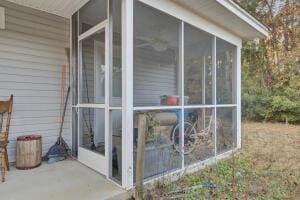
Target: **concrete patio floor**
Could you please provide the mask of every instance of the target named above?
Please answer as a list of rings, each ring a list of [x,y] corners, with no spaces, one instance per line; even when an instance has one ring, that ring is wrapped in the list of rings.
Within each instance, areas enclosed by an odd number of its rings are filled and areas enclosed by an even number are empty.
[[[122,199],[126,198],[126,192],[116,185],[108,180],[103,176],[74,160],[68,160],[52,164],[43,163],[43,165],[38,168],[30,170],[18,170],[13,167],[6,175],[6,182],[2,183],[0,181],[0,199],[3,200],[91,200],[114,199]]]

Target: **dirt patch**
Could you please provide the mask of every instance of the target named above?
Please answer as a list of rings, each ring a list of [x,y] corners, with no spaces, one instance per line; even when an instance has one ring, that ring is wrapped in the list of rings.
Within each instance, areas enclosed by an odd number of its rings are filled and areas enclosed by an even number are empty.
[[[232,158],[219,162],[215,165],[195,173],[185,175],[175,182],[171,183],[166,180],[157,183],[157,187],[150,193],[154,199],[295,199],[299,199],[300,195],[300,126],[270,123],[242,123],[242,150],[236,154],[232,154]]]
[[[270,167],[283,170],[288,169],[300,173],[300,125],[289,125],[274,123],[243,123],[242,128],[243,132],[242,147],[243,145],[242,152],[246,152],[254,156],[257,163],[262,166],[271,165]]]

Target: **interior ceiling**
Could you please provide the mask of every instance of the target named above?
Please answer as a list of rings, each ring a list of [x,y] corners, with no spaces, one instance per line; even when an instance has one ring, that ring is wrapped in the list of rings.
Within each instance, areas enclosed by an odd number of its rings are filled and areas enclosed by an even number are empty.
[[[64,17],[68,18],[83,5],[90,0],[6,0],[23,6],[29,7],[47,12],[53,14]]]

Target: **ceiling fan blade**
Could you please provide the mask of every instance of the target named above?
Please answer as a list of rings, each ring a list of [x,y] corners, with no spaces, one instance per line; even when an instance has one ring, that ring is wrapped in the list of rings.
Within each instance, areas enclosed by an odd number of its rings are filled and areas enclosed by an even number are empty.
[[[148,43],[146,43],[137,45],[135,46],[139,48],[141,47],[152,46]]]

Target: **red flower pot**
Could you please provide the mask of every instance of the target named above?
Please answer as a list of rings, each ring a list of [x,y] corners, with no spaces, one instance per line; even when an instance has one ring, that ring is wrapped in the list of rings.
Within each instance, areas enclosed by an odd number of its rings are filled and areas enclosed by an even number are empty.
[[[178,98],[175,96],[167,96],[166,103],[166,104],[171,106],[172,105],[177,105],[178,103]]]

